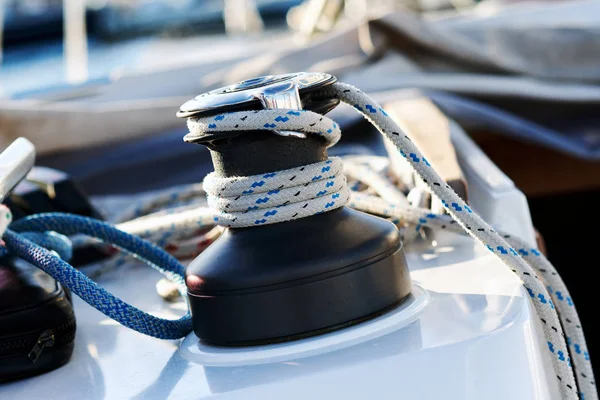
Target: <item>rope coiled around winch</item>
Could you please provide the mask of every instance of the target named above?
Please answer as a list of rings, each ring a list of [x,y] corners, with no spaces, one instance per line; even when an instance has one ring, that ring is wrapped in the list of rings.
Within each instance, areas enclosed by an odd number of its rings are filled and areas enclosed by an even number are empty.
[[[422,181],[441,202],[451,217],[408,207],[404,204],[394,205],[379,198],[353,194],[348,197],[356,208],[379,214],[392,214],[419,227],[425,226],[458,230],[455,224],[483,245],[520,277],[541,320],[563,397],[567,399],[585,398],[596,399],[597,395],[590,362],[581,325],[572,301],[564,284],[552,266],[540,252],[527,246],[524,242],[497,232],[475,213],[443,180],[402,130],[375,101],[353,86],[337,83],[321,91],[322,96],[335,97],[352,106],[368,120],[390,141],[413,168]],[[332,209],[330,198],[324,200],[322,196],[332,196],[327,192],[313,191],[314,197],[295,202],[289,191],[284,196],[274,192],[278,200],[271,205],[269,191],[254,191],[266,184],[270,177],[298,172],[297,168],[249,177],[220,178],[214,174],[210,175],[205,183],[211,207],[215,210],[215,223],[224,226],[253,226],[305,217]],[[339,129],[333,120],[309,111],[287,110],[264,110],[235,112],[187,120],[190,133],[185,139],[191,141],[210,132],[264,130],[296,131],[318,135],[333,144],[339,140]],[[306,209],[304,214],[283,212],[282,208],[298,204]],[[346,198],[342,187],[336,207]],[[251,205],[246,195],[252,195],[255,204]],[[313,164],[309,167],[318,169],[321,164]],[[569,352],[567,343],[571,344],[573,351]],[[228,194],[221,197],[219,189]],[[276,184],[268,188],[278,189]]]
[[[246,227],[270,224],[297,219],[336,209],[345,205],[349,197],[349,193],[342,167],[342,161],[337,157],[329,160],[286,170],[246,177],[220,178],[213,172],[204,179],[204,186],[208,196],[208,203],[214,209],[220,212],[214,216],[215,223],[227,227]]]

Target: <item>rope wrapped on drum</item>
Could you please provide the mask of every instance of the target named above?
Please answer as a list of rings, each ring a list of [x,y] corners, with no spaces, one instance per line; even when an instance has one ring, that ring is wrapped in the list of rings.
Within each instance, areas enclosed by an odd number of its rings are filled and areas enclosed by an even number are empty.
[[[570,298],[565,303],[566,288],[550,264],[539,251],[527,247],[523,242],[497,232],[472,210],[437,173],[408,136],[380,105],[355,87],[340,83],[336,83],[320,92],[325,97],[335,97],[352,106],[376,127],[393,144],[434,196],[440,200],[449,215],[437,215],[428,210],[410,208],[400,196],[396,204],[392,204],[381,198],[355,194],[348,196],[345,186],[339,189],[340,196],[335,206],[349,199],[355,207],[369,212],[387,215],[395,213],[398,217],[410,220],[418,229],[423,226],[457,231],[459,227],[483,245],[519,276],[542,322],[563,398],[568,399],[598,399],[591,366],[579,320]],[[268,183],[269,190],[254,191],[279,174],[292,174],[300,172],[296,169],[287,171],[273,171],[262,176],[225,178],[211,174],[204,183],[209,194],[209,203],[214,210],[216,224],[227,226],[253,226],[305,217],[333,209],[331,203],[320,198],[318,190],[311,191],[313,198],[304,196],[302,201],[294,203],[292,191],[268,194],[270,190],[278,190],[283,181]],[[185,139],[191,141],[212,131],[247,130],[289,130],[315,134],[334,144],[339,138],[337,123],[315,112],[278,109],[227,113],[209,117],[189,118],[188,125],[190,132]],[[385,185],[377,184],[388,199],[393,193]],[[280,208],[292,205],[294,212],[280,212]],[[577,343],[574,352],[569,352],[568,343]],[[306,210],[303,214],[296,213],[299,204]],[[367,175],[354,168],[354,176]],[[546,286],[538,271],[550,283]],[[568,355],[573,353],[573,361]]]

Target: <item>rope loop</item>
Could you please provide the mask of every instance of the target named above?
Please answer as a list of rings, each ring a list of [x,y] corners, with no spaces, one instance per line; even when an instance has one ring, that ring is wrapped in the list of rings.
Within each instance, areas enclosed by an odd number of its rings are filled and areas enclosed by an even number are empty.
[[[41,242],[60,234],[68,235],[83,234],[93,237],[130,253],[161,272],[175,282],[184,290],[185,267],[165,251],[147,241],[121,231],[106,223],[90,218],[60,213],[47,213],[34,215],[12,223],[3,236],[6,251],[38,267],[71,290],[89,304],[111,318],[125,326],[144,334],[163,339],[176,339],[184,336],[192,330],[191,316],[189,312],[178,320],[171,320],[160,318],[147,313],[125,302],[112,294],[65,261],[55,253],[40,245],[54,247],[55,242]],[[31,240],[37,238],[38,244]]]
[[[319,96],[336,98],[353,107],[377,128],[384,137],[391,141],[432,195],[439,199],[451,218],[409,207],[402,194],[385,184],[365,182],[382,197],[375,201],[367,195],[350,195],[345,184],[336,194],[345,203],[350,196],[350,205],[370,211],[379,210],[382,215],[397,215],[399,219],[415,223],[417,231],[423,226],[451,229],[455,231],[460,228],[484,246],[519,276],[541,320],[563,397],[567,399],[578,399],[578,388],[586,399],[597,399],[591,366],[585,347],[585,340],[581,331],[578,317],[570,300],[566,308],[560,301],[566,291],[563,282],[550,276],[543,276],[553,283],[547,287],[536,271],[548,271],[548,261],[531,260],[530,254],[542,257],[536,249],[530,249],[521,241],[510,239],[498,233],[470,208],[437,173],[409,137],[378,103],[355,87],[340,82],[320,90]],[[270,194],[256,189],[267,184],[267,175],[223,179],[212,174],[204,181],[209,197],[209,204],[215,212],[215,223],[226,226],[252,226],[285,221],[327,211],[327,203],[313,190],[298,202],[294,202],[292,191]],[[314,113],[280,109],[230,113],[210,117],[192,118],[188,120],[190,134],[185,137],[190,141],[213,131],[240,130],[293,130],[312,133],[328,139],[328,135],[332,135],[331,145],[338,140],[337,124],[326,117]],[[569,341],[576,337],[577,343],[572,364],[563,328],[567,331]],[[350,173],[356,179],[367,175],[354,168]],[[268,184],[269,190],[278,190],[279,181]],[[284,171],[273,171],[273,179]],[[303,214],[298,213],[298,207],[308,211]],[[577,373],[577,386],[572,365]],[[331,126],[331,132],[323,129]],[[289,208],[294,212],[284,213]],[[296,169],[290,173],[300,173]]]

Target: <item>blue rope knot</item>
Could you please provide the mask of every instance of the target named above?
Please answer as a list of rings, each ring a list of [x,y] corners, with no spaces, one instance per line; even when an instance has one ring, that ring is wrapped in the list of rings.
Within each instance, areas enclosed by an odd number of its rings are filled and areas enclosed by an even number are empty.
[[[72,256],[72,245],[66,236],[81,234],[93,237],[133,255],[159,271],[183,287],[185,278],[185,267],[175,258],[160,248],[147,241],[119,230],[108,224],[95,219],[62,213],[45,213],[31,216],[10,224],[2,236],[5,245],[0,247],[0,256],[14,255],[40,268],[96,309],[125,326],[144,334],[162,339],[176,339],[186,336],[192,329],[191,316],[189,312],[178,320],[169,320],[153,316],[127,303],[113,295],[67,262]]]

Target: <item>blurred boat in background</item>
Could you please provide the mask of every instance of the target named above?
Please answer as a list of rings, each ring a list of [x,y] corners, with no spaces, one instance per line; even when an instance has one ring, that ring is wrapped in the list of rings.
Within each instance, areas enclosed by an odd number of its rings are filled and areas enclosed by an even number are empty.
[[[160,32],[169,32],[173,34],[193,34],[204,33],[209,30],[222,28],[225,22],[223,16],[225,10],[224,3],[233,3],[216,0],[181,0],[177,1],[161,0],[83,0],[89,36],[114,40]],[[3,41],[5,45],[20,44],[37,40],[43,41],[61,36],[63,31],[64,15],[64,0],[3,0],[0,7],[3,11],[4,17]],[[301,0],[258,0],[245,7],[254,8],[260,15],[261,20],[268,24],[273,23],[278,24],[290,8],[300,4]],[[244,6],[244,1],[238,3]]]
[[[230,0],[226,2],[194,1],[172,2],[110,2],[85,9],[76,1],[64,1],[74,9],[63,39],[7,47],[0,79],[4,99],[0,103],[0,138],[5,144],[22,135],[31,138],[41,153],[84,147],[149,135],[176,127],[180,123],[171,112],[186,98],[218,86],[260,75],[285,73],[298,70],[325,71],[373,92],[407,88],[425,89],[449,115],[470,126],[482,127],[537,143],[583,158],[597,159],[600,155],[594,111],[600,102],[598,27],[600,23],[600,3],[594,0],[506,4],[493,0],[469,5],[450,3],[409,3],[387,0],[306,1],[298,5],[293,2]]]

